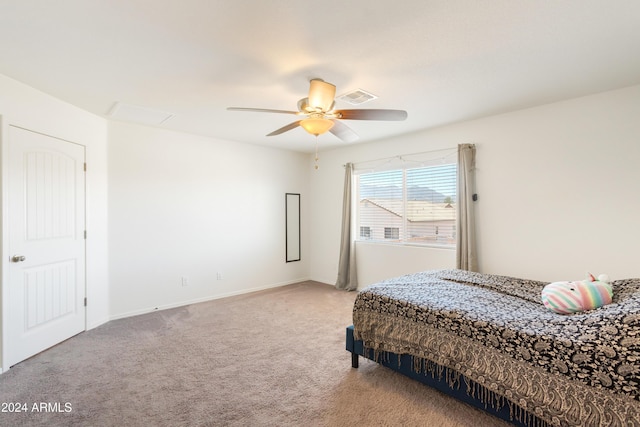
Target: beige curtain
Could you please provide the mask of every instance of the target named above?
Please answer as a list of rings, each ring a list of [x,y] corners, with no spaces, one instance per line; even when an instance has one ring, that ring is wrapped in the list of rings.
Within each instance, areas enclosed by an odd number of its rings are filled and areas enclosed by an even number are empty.
[[[343,201],[342,222],[342,226],[338,272],[338,276],[335,286],[339,289],[353,291],[357,289],[356,261],[355,260],[355,246],[353,233],[352,210],[352,194],[353,164],[348,162],[345,166],[345,177]]]
[[[458,147],[458,165],[457,180],[458,186],[457,205],[457,251],[456,262],[457,268],[472,271],[478,271],[476,245],[475,224],[474,203],[477,197],[475,190],[475,154],[476,152],[474,144],[460,144]]]

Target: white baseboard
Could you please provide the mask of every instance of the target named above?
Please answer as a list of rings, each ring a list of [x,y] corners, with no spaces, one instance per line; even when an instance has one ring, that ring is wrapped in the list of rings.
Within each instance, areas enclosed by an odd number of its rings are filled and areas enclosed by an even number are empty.
[[[104,324],[110,321],[111,319],[108,317],[106,317],[96,322],[92,322],[91,324],[87,324],[86,329],[86,331],[88,331]]]
[[[182,301],[174,303],[153,307],[146,308],[132,311],[116,315],[110,316],[109,320],[115,320],[139,315],[146,314],[151,312],[170,309],[198,303],[244,294],[279,287],[310,280],[310,278],[300,278],[289,281],[271,284],[253,288],[213,295],[195,299]]]
[[[316,278],[312,278],[309,280],[311,280],[329,285],[334,286],[335,286],[336,279]]]

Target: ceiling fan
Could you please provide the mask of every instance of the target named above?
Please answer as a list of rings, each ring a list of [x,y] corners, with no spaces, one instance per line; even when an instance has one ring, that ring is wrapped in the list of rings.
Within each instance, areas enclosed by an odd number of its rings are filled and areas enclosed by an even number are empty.
[[[308,97],[300,99],[297,105],[298,111],[255,108],[230,107],[226,110],[291,114],[306,117],[284,126],[268,134],[267,136],[279,135],[300,126],[311,134],[317,136],[328,131],[347,143],[358,139],[358,134],[339,120],[368,120],[391,121],[401,121],[407,119],[407,112],[403,110],[381,109],[350,109],[334,110],[336,86],[321,79],[311,79]]]

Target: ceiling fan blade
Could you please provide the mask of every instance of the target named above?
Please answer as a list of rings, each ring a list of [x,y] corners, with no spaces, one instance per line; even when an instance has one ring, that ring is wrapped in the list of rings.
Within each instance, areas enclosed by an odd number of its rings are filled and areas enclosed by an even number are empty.
[[[345,110],[337,110],[334,112],[340,119],[355,120],[370,120],[393,121],[401,121],[407,119],[407,112],[403,110],[379,109],[349,109]]]
[[[297,121],[289,124],[270,133],[266,136],[273,136],[278,135],[293,129],[299,126],[301,121]]]
[[[329,131],[344,142],[352,142],[356,141],[359,137],[353,130],[343,123],[338,120],[332,120],[334,124],[332,128]]]
[[[269,109],[255,108],[233,107],[228,107],[227,110],[232,111],[240,111],[259,112],[278,113],[293,114],[297,114],[299,113],[295,111],[283,110]]]

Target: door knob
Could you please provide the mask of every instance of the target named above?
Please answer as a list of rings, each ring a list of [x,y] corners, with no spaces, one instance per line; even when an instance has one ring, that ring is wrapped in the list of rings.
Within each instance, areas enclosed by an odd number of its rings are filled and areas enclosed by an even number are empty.
[[[11,257],[11,262],[17,263],[18,262],[22,262],[26,260],[26,257],[21,255],[15,255]]]

